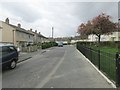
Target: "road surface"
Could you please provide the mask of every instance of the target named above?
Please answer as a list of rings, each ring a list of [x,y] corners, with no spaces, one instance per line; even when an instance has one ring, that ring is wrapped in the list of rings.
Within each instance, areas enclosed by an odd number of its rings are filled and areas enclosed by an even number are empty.
[[[62,47],[56,47],[49,49],[44,53],[43,54],[37,53],[36,55],[32,56],[32,58],[18,64],[18,66],[13,70],[7,70],[3,71],[2,76],[2,84],[3,88],[112,88],[112,87],[91,65],[77,50],[74,46],[66,46]]]

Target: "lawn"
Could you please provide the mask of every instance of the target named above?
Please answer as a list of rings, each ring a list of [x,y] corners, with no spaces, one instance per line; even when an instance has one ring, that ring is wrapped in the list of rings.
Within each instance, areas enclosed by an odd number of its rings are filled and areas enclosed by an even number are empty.
[[[104,72],[105,72],[106,75],[114,81],[115,81],[116,71],[115,66],[116,68],[115,59],[115,55],[117,51],[118,53],[118,48],[111,47],[109,46],[101,46],[99,47],[95,46],[91,46],[91,48],[95,50],[99,50],[100,48],[100,69]],[[96,53],[98,52],[95,53],[93,50],[92,55],[93,58],[92,58],[94,65],[95,63],[98,67],[97,63],[98,65],[98,55]]]
[[[115,54],[106,53],[104,52],[100,52],[100,69],[104,72],[105,72],[108,77],[115,81],[117,80],[115,80],[116,74],[116,66],[115,61],[116,63],[115,58]]]
[[[115,55],[116,57],[116,52],[119,52],[120,54],[120,47],[119,50],[116,46],[112,45],[106,45],[108,46],[103,45],[105,46],[102,45],[98,47],[97,45],[93,44],[90,45],[88,42],[88,44],[84,44],[78,43],[78,49],[83,53],[84,53],[85,56],[97,67],[101,66],[100,67],[100,70],[109,78],[115,82],[116,82],[116,62]],[[98,50],[100,50],[100,55],[98,51]],[[99,58],[100,56],[100,60]]]
[[[117,81],[115,80],[116,76],[116,68],[115,59],[115,55],[118,50],[119,49],[107,46],[100,46],[99,48],[96,46],[86,46],[90,48],[90,47],[93,49],[88,49],[84,48],[83,52],[86,51],[85,53],[87,53],[85,55],[92,63],[98,67],[99,67],[99,54],[98,50],[100,49],[100,69],[106,76],[114,81]]]
[[[116,52],[120,52],[120,49],[114,47],[106,46],[101,46],[99,47],[95,46],[91,45],[93,46],[88,46],[92,48],[92,49],[99,50],[100,48],[100,51],[113,54],[116,54]]]

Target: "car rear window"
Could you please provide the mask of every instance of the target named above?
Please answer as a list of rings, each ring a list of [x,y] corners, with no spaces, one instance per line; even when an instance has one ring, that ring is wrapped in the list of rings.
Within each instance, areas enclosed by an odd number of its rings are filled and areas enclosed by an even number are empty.
[[[16,49],[12,46],[2,46],[4,47],[0,47],[0,57],[3,55],[5,55],[11,52],[16,51]]]
[[[0,47],[0,58],[2,55],[2,47]]]
[[[8,47],[4,46],[2,48],[2,55],[5,55],[9,53],[10,51],[10,49]]]
[[[9,47],[10,51],[10,52],[15,51],[15,48],[12,46]]]

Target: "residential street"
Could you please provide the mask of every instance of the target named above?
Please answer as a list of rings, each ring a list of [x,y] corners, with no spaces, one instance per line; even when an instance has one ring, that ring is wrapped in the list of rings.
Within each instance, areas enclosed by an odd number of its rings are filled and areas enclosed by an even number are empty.
[[[13,70],[7,70],[3,71],[2,80],[3,80],[2,83],[3,88],[112,88],[112,86],[96,71],[93,67],[77,50],[74,46],[66,46],[62,47],[54,47],[47,50],[46,51],[45,53],[38,53],[33,56],[29,59],[23,62],[20,62],[17,67]]]

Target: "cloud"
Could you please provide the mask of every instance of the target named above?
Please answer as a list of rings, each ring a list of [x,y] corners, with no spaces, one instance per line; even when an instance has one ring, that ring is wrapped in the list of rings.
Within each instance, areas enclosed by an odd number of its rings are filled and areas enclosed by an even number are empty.
[[[67,36],[74,36],[76,33],[77,27],[82,23],[86,22],[96,16],[102,13],[103,12],[107,14],[112,16],[112,20],[115,21],[117,21],[118,17],[118,10],[117,2],[28,2],[24,3],[20,2],[6,2],[8,3],[3,2],[2,4],[1,2],[1,9],[3,10],[5,17],[11,17],[10,23],[11,21],[15,21],[12,23],[19,23],[15,19],[19,20],[20,23],[22,23],[22,27],[26,28],[27,29],[33,28],[33,30],[37,30],[46,36],[51,36],[51,27],[54,27],[54,37]],[[2,17],[1,19],[3,19]]]
[[[6,2],[8,3],[3,3],[1,4],[3,8],[9,12],[10,13],[11,13],[16,16],[21,17],[24,21],[29,22],[33,22],[40,18],[40,16],[39,12],[36,11],[38,10],[35,10],[28,5],[28,3],[24,3],[10,2]]]
[[[93,17],[97,16],[103,12],[111,16],[112,16],[113,20],[116,21],[117,21],[118,15],[118,3],[116,2],[85,2],[81,3],[75,3],[76,5],[74,6],[76,6],[74,11],[73,14],[75,16],[82,20],[83,22],[87,22],[87,21],[92,19]]]

